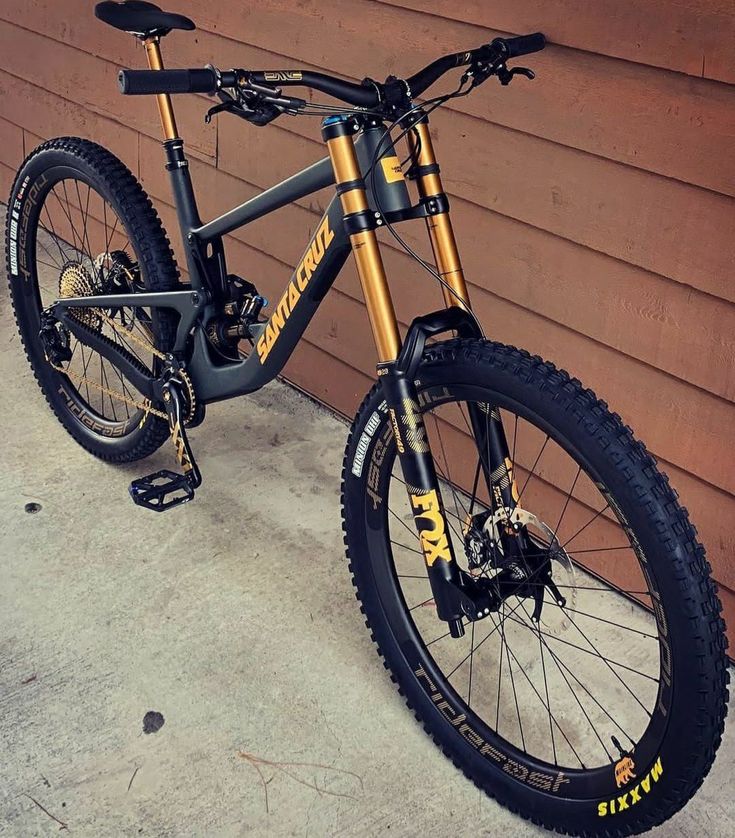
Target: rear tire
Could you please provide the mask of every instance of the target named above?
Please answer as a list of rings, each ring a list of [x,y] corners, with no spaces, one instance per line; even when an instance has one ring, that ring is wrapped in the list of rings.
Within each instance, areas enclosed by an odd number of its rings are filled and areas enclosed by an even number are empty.
[[[103,147],[83,139],[70,137],[48,140],[33,151],[21,166],[11,191],[6,227],[6,258],[12,305],[23,345],[36,378],[51,409],[68,432],[84,449],[104,460],[123,464],[152,454],[169,436],[167,422],[153,415],[126,405],[125,415],[111,417],[88,404],[72,378],[49,365],[39,338],[40,313],[50,300],[42,300],[38,264],[57,270],[49,261],[58,251],[59,262],[71,252],[88,250],[90,259],[99,254],[99,247],[93,248],[86,228],[71,235],[77,247],[68,244],[68,238],[59,237],[62,246],[45,245],[45,263],[38,257],[37,235],[48,236],[44,223],[53,227],[52,215],[69,192],[81,195],[77,203],[89,209],[90,195],[95,195],[116,214],[120,224],[110,232],[106,250],[110,253],[115,232],[124,234],[130,244],[128,257],[138,265],[140,285],[147,291],[167,291],[179,288],[178,273],[171,249],[155,209],[135,177],[123,163]],[[177,319],[170,311],[160,309],[152,311],[147,327],[154,346],[162,353],[172,349]],[[83,224],[94,222],[99,229],[101,219],[95,219],[75,205],[73,196],[65,211],[71,231],[75,228],[77,211]],[[68,186],[61,201],[53,200],[57,184]],[[113,378],[118,392],[125,388]],[[106,214],[104,236],[108,234],[108,219]],[[157,361],[149,363],[155,369]]]
[[[720,605],[705,555],[687,515],[651,455],[602,401],[563,371],[512,347],[490,342],[453,340],[428,347],[416,377],[423,414],[472,392],[477,400],[529,417],[603,485],[638,544],[632,560],[644,558],[653,587],[659,646],[672,684],[662,675],[650,725],[631,754],[636,766],[632,776],[617,776],[618,763],[576,773],[541,763],[497,734],[461,697],[455,680],[452,684],[434,659],[438,646],[425,643],[418,626],[422,609],[409,608],[400,579],[402,573],[425,574],[419,550],[409,571],[397,568],[387,502],[396,456],[389,415],[379,384],[367,395],[353,423],[345,454],[342,490],[343,527],[350,570],[365,620],[387,669],[418,720],[444,753],[480,788],[510,810],[542,826],[569,834],[589,836],[624,836],[641,832],[667,820],[692,797],[709,771],[721,739],[727,704],[726,640]],[[401,527],[399,540],[410,543],[410,529]],[[436,619],[437,635],[447,627]]]

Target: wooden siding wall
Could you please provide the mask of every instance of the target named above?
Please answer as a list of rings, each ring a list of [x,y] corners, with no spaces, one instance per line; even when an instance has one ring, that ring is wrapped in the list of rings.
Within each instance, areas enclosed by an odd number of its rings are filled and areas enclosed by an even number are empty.
[[[731,627],[735,627],[735,373],[735,201],[735,65],[732,60],[735,14],[731,0],[459,0],[271,0],[261,3],[166,0],[162,5],[192,16],[200,28],[194,33],[172,33],[164,42],[164,58],[170,66],[305,67],[339,72],[352,79],[409,73],[442,53],[474,47],[498,35],[543,30],[553,45],[528,61],[538,78],[503,89],[493,81],[434,116],[432,124],[475,305],[492,336],[530,349],[572,371],[613,405],[653,450],[691,511],[716,572]],[[41,139],[66,134],[90,137],[110,147],[140,178],[154,199],[177,248],[177,231],[160,148],[157,108],[151,99],[119,96],[115,80],[119,66],[143,66],[143,50],[129,37],[105,27],[92,16],[92,0],[2,0],[0,14],[0,187],[7,194],[15,167]],[[177,97],[179,127],[188,144],[203,217],[225,210],[324,154],[316,118],[283,119],[263,131],[226,115],[204,126],[205,97]],[[288,378],[345,414],[351,415],[373,377],[374,357],[355,273],[350,267],[326,302],[287,371]],[[255,281],[269,297],[282,288],[328,196],[322,195],[281,211],[276,221],[261,221],[229,238],[229,269]],[[387,242],[385,253],[402,322],[439,301],[439,295],[401,252]]]

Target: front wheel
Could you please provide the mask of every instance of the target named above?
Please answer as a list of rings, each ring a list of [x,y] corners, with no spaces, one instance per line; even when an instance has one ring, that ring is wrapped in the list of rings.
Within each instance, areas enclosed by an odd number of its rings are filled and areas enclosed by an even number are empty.
[[[466,623],[464,637],[455,639],[438,619],[395,448],[390,418],[379,384],[368,394],[355,420],[347,446],[343,474],[343,521],[347,551],[356,591],[378,649],[410,707],[439,746],[471,780],[509,809],[543,826],[572,834],[620,836],[641,832],[666,820],[691,798],[709,770],[722,734],[727,698],[726,643],[720,605],[705,557],[689,519],[653,458],[607,406],[567,374],[519,350],[496,343],[454,340],[428,347],[417,375],[417,386],[455,554],[462,568],[475,575],[518,574],[523,583],[483,620]],[[495,502],[495,485],[485,486],[469,412],[501,419],[510,450],[506,468],[491,477],[515,482],[514,501],[526,536],[524,556],[511,555],[507,523]],[[553,585],[543,585],[541,611],[534,614],[533,561],[549,568]]]

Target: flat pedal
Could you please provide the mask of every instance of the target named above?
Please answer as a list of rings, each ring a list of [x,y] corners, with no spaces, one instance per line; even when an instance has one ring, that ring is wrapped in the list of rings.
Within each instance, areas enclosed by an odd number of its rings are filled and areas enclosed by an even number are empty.
[[[187,475],[164,469],[131,482],[129,492],[134,503],[145,508],[161,512],[192,500],[196,494]]]
[[[162,512],[188,502],[194,498],[196,489],[201,483],[201,476],[189,444],[182,418],[182,401],[181,382],[173,378],[163,386],[163,399],[167,412],[171,437],[179,464],[183,470],[183,474],[164,469],[131,482],[129,490],[132,499],[135,504],[154,511]]]

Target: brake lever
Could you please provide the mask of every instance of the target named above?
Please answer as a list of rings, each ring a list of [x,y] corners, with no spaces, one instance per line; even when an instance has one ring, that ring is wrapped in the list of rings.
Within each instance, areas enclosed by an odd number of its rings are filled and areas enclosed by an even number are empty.
[[[205,115],[204,120],[206,124],[211,123],[213,117],[218,113],[225,111],[233,111],[240,106],[238,104],[233,98],[231,101],[224,101],[210,108]]]
[[[507,86],[512,81],[515,75],[522,75],[530,80],[535,79],[535,74],[531,69],[523,67],[515,67],[508,69],[504,62],[496,69],[496,74],[502,86]]]

